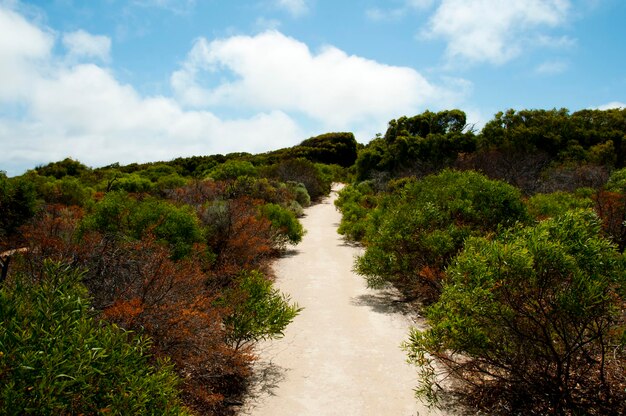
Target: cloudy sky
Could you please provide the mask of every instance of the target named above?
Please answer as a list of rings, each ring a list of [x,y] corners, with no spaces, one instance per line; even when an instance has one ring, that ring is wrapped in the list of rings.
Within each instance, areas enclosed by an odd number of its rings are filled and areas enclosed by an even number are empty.
[[[497,112],[511,108],[604,108],[626,106],[626,0],[131,0],[0,0],[0,169],[13,176],[39,164],[71,157],[94,167],[119,162],[169,160],[175,157],[244,151],[255,153],[293,145],[311,136],[331,131],[352,131],[363,144],[385,129],[390,118],[460,107],[479,128]]]

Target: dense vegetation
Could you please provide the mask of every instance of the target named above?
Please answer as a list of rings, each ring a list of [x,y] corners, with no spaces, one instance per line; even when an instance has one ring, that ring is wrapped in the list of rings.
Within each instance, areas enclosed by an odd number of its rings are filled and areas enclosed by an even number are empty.
[[[404,345],[410,359],[419,365],[419,395],[433,403],[453,397],[472,412],[485,411],[494,414],[626,414],[626,159],[626,110],[585,110],[572,113],[554,109],[499,112],[479,133],[466,124],[466,115],[459,109],[392,119],[386,132],[360,147],[351,133],[331,133],[305,140],[299,146],[258,155],[244,153],[180,158],[164,162],[92,169],[71,158],[39,167],[15,179],[0,173],[0,251],[25,248],[0,259],[7,275],[0,278],[0,383],[0,408],[23,413],[136,412],[151,408],[155,414],[227,414],[245,391],[256,341],[279,336],[301,309],[273,287],[269,262],[290,244],[299,243],[305,231],[297,220],[307,205],[329,192],[332,181],[351,181],[335,202],[343,215],[338,231],[366,248],[354,265],[372,287],[395,284],[427,322],[426,329],[413,329]],[[63,361],[87,349],[91,352],[70,362]]]
[[[0,174],[0,250],[3,269],[0,290],[0,414],[230,414],[244,393],[254,357],[253,347],[260,340],[278,337],[301,309],[273,287],[270,261],[292,244],[298,244],[305,232],[298,220],[306,206],[330,191],[330,183],[346,175],[344,165],[351,165],[356,157],[356,143],[352,135],[339,133],[312,138],[297,147],[261,155],[236,154],[178,159],[166,162],[92,169],[71,158],[39,167],[13,179]]]
[[[343,215],[339,231],[349,239],[362,242],[366,251],[356,260],[355,269],[374,287],[391,283],[398,287],[426,319],[428,330],[413,329],[405,346],[410,359],[418,365],[420,376],[418,395],[434,404],[453,395],[474,412],[481,410],[496,414],[626,414],[625,344],[626,340],[626,258],[626,172],[624,156],[626,133],[626,109],[605,111],[585,110],[571,114],[566,110],[529,110],[500,112],[478,133],[465,124],[465,115],[457,110],[422,114],[390,121],[386,135],[375,138],[357,154],[355,182],[342,191],[336,203]]]
[[[150,348],[148,341],[109,323],[96,320],[90,313],[86,289],[80,284],[81,273],[73,268],[45,261],[40,277],[35,277],[18,273],[7,286],[0,288],[0,401],[3,414],[95,414],[99,413],[172,415],[185,414],[176,390],[179,381],[166,360],[162,359],[150,364],[146,353]]]

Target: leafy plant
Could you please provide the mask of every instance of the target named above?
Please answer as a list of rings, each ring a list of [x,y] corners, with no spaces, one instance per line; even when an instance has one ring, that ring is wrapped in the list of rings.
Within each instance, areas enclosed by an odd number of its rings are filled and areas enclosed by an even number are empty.
[[[81,271],[57,263],[45,262],[41,280],[34,280],[29,276],[17,274],[0,289],[0,414],[14,415],[33,414],[45,415],[62,414],[94,414],[98,413],[171,415],[186,414],[178,399],[177,378],[166,360],[159,360],[153,365],[149,356],[150,342],[103,321],[98,321],[90,316],[90,307],[85,289],[80,285]]]
[[[260,212],[262,216],[270,220],[273,233],[273,239],[277,248],[284,249],[287,243],[296,244],[300,242],[305,233],[304,228],[298,220],[293,212],[276,204],[266,204],[260,207]]]
[[[462,172],[445,170],[436,175],[429,176],[419,181],[405,181],[396,185],[394,193],[378,198],[379,204],[368,216],[367,232],[363,239],[366,246],[366,252],[356,260],[355,268],[358,273],[364,276],[371,287],[379,287],[387,283],[395,283],[422,294],[426,299],[435,299],[441,289],[442,272],[450,260],[463,246],[465,239],[473,235],[481,235],[495,231],[499,228],[513,225],[518,221],[526,221],[527,215],[519,191],[506,183],[490,180],[476,172]]]
[[[406,346],[411,360],[418,365],[422,383],[417,393],[435,402],[442,392],[436,367],[461,382],[453,390],[475,406],[512,413],[562,414],[622,414],[625,410],[623,348],[620,344],[624,333],[623,309],[626,283],[624,259],[609,241],[600,236],[600,221],[592,211],[570,211],[531,227],[515,229],[492,241],[483,237],[471,238],[447,270],[447,276],[440,299],[425,311],[430,329],[422,330],[414,329]]]
[[[227,338],[236,350],[255,342],[262,340],[282,337],[284,330],[302,310],[297,304],[290,304],[288,296],[281,294],[262,273],[255,271],[241,273],[235,288],[227,291],[222,301],[226,305],[230,305],[232,311],[222,320],[228,332]]]

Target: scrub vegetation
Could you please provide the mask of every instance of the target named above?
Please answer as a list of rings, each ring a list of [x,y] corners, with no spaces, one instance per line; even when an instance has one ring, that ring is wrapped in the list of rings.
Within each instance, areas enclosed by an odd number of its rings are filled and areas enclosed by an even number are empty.
[[[423,113],[390,121],[387,131],[364,145],[357,144],[352,133],[330,133],[305,140],[298,146],[257,155],[244,153],[180,158],[166,162],[90,168],[71,158],[39,167],[13,179],[0,174],[0,250],[3,270],[0,287],[0,414],[232,414],[246,392],[257,341],[279,337],[302,309],[273,287],[270,263],[306,233],[299,221],[305,207],[327,195],[333,182],[348,182],[335,203],[343,217],[338,232],[365,248],[354,267],[373,289],[394,284],[426,325],[409,333],[403,347],[419,375],[418,396],[437,406],[458,406],[466,411],[493,414],[617,415],[626,413],[626,255],[626,110],[550,110],[501,111],[479,131],[468,125],[461,110]]]
[[[191,157],[164,162],[92,169],[71,158],[39,167],[12,179],[0,173],[0,249],[3,271],[0,286],[0,414],[233,414],[245,393],[255,356],[254,347],[259,340],[281,337],[284,330],[302,309],[274,287],[270,262],[293,244],[300,242],[305,232],[298,219],[303,209],[330,191],[331,182],[343,179],[356,157],[356,142],[351,134],[337,133],[313,138],[296,147],[260,155],[239,154]]]
[[[355,181],[341,192],[336,204],[343,214],[339,230],[347,239],[360,242],[366,250],[355,262],[355,269],[373,287],[395,284],[426,321],[426,329],[413,329],[404,345],[410,361],[415,362],[420,381],[416,395],[434,405],[457,405],[472,413],[480,411],[496,414],[618,415],[626,413],[625,295],[626,197],[625,168],[626,110],[587,110],[571,113],[565,109],[509,111],[497,114],[479,133],[465,123],[465,115],[457,110],[422,114],[390,121],[386,135],[380,135],[360,150],[355,165]]]

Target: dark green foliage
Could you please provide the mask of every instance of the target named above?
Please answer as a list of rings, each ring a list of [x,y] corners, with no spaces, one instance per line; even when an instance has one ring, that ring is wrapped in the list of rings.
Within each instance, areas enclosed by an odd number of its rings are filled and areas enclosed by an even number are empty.
[[[530,153],[541,151],[562,161],[572,160],[580,162],[591,161],[615,164],[618,168],[624,165],[624,149],[623,139],[626,132],[626,109],[606,110],[584,110],[571,114],[565,109],[555,110],[527,110],[515,111],[511,109],[504,113],[500,112],[496,114],[494,119],[487,123],[481,133],[480,148],[495,148],[522,151]]]
[[[575,194],[564,192],[556,192],[549,194],[536,194],[529,198],[526,203],[529,213],[533,218],[540,219],[544,219],[550,217],[555,217],[563,214],[569,210],[584,208],[591,208],[593,204],[592,199],[581,190]]]
[[[81,273],[71,268],[48,262],[44,266],[42,281],[34,281],[25,275],[17,275],[0,289],[0,415],[29,415],[106,414],[121,415],[139,414],[154,415],[171,415],[186,414],[177,396],[177,378],[164,360],[152,366],[147,355],[150,345],[148,341],[107,323],[90,317],[90,307],[85,289],[79,284]]]
[[[388,129],[384,137],[385,141],[392,143],[399,137],[406,136],[417,136],[425,138],[432,134],[439,134],[443,135],[451,133],[462,133],[466,126],[466,117],[465,113],[459,110],[448,110],[435,113],[427,110],[423,113],[412,117],[402,117],[396,120],[390,121]]]
[[[296,244],[300,242],[305,232],[301,224],[296,217],[296,215],[288,209],[276,204],[266,204],[260,207],[260,211],[262,216],[270,220],[272,229],[274,236],[274,241],[278,248],[284,248],[287,243]]]
[[[623,414],[626,410],[624,389],[624,351],[619,345],[624,332],[622,312],[626,279],[624,259],[610,242],[600,236],[600,220],[590,211],[578,210],[540,223],[532,227],[516,229],[493,241],[485,238],[471,238],[447,271],[447,278],[439,301],[426,310],[430,329],[413,331],[407,347],[412,359],[420,368],[422,384],[418,393],[435,400],[439,392],[431,357],[451,375],[462,382],[456,389],[471,404],[509,414]]]
[[[24,223],[34,215],[37,207],[37,197],[34,184],[24,178],[7,178],[4,172],[0,171],[0,239],[15,233],[18,227]]]
[[[352,133],[326,133],[303,141],[300,145],[290,149],[289,153],[296,157],[303,157],[311,161],[330,165],[335,164],[344,167],[349,167],[353,165],[357,156],[357,143]]]
[[[66,176],[79,177],[89,171],[91,169],[81,163],[70,158],[67,158],[62,161],[50,163],[46,165],[37,167],[35,170],[40,176],[51,176],[60,179]]]
[[[202,241],[202,231],[198,220],[191,207],[183,207],[179,208],[168,202],[150,198],[140,201],[135,200],[127,194],[122,192],[110,192],[100,201],[94,205],[93,212],[85,217],[82,228],[86,231],[93,230],[103,233],[120,237],[129,237],[139,240],[149,233],[155,236],[159,240],[169,244],[174,258],[181,258],[191,254],[194,243]]]
[[[282,182],[293,182],[302,183],[306,188],[311,199],[315,200],[329,193],[331,188],[332,178],[324,174],[318,166],[306,159],[291,159],[285,160],[276,165],[269,167],[266,175]]]
[[[247,161],[230,160],[222,164],[216,166],[208,172],[208,176],[216,180],[226,180],[230,179],[233,180],[243,176],[248,176],[252,177],[256,176],[256,169],[253,164]]]
[[[356,261],[356,271],[367,279],[369,285],[376,287],[388,282],[393,282],[408,286],[420,292],[428,298],[437,295],[441,287],[441,273],[448,262],[462,247],[467,237],[496,231],[500,227],[513,225],[518,221],[526,221],[527,215],[518,190],[504,183],[490,180],[475,172],[463,172],[444,170],[440,174],[427,177],[419,181],[407,181],[392,194],[379,200],[379,206],[369,214],[368,232],[365,236],[366,251]]]
[[[272,283],[258,271],[248,271],[241,274],[235,287],[227,292],[221,302],[232,307],[231,313],[224,318],[224,324],[227,330],[229,342],[237,349],[261,340],[282,337],[284,330],[293,320],[302,309],[296,304],[289,304],[290,299],[272,287]]]
[[[465,113],[458,110],[453,110],[434,113],[428,111],[410,118],[406,117],[391,121],[384,137],[380,137],[373,140],[360,152],[356,162],[357,180],[372,179],[376,174],[386,173],[395,176],[403,176],[414,175],[421,176],[452,165],[460,153],[473,151],[475,147],[475,135],[471,132],[464,132],[466,125]]]

